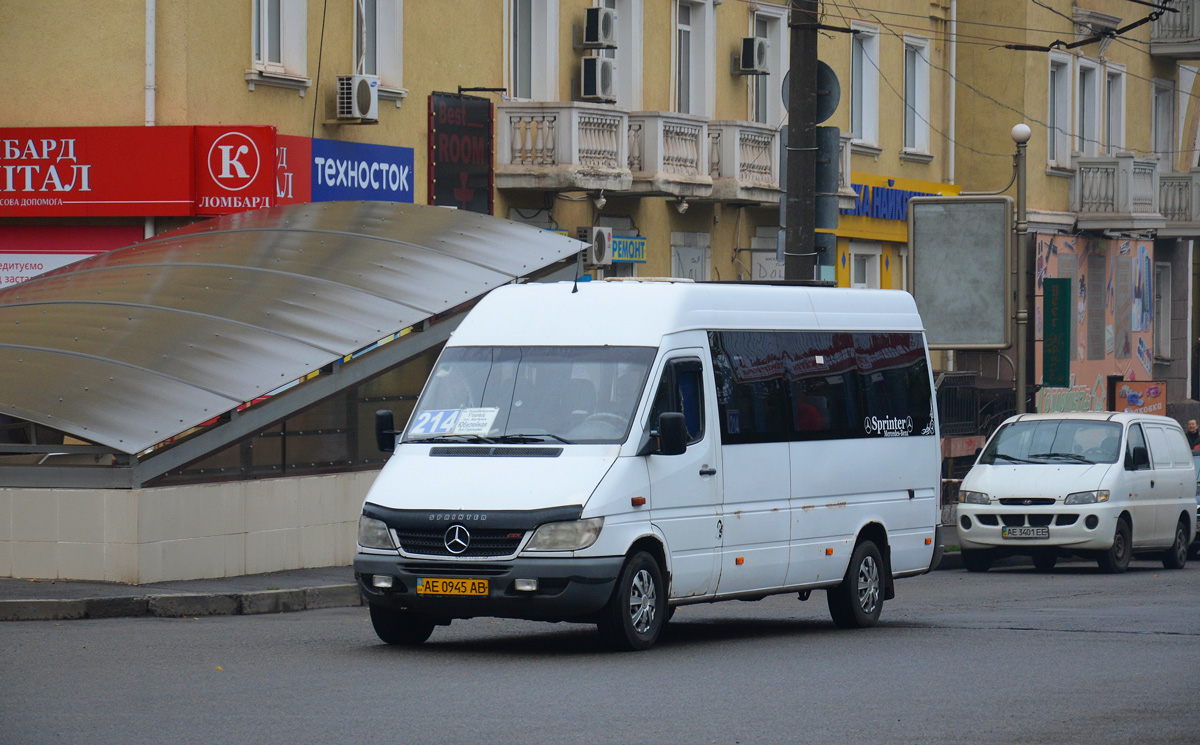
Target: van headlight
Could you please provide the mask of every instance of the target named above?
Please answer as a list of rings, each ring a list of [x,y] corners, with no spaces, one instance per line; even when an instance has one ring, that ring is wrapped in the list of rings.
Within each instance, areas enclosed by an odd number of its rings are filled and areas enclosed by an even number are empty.
[[[975,491],[964,490],[960,490],[959,495],[959,501],[963,503],[977,504],[986,505],[990,504],[990,498],[987,494]]]
[[[392,540],[390,532],[384,521],[364,516],[360,516],[358,531],[358,544],[365,548],[395,550],[395,546]]]
[[[603,518],[594,518],[574,521],[547,523],[538,527],[524,550],[535,551],[573,551],[585,549],[594,544],[598,537],[603,524]]]
[[[1069,505],[1081,505],[1108,502],[1110,494],[1109,490],[1096,490],[1068,494],[1064,500],[1064,504]]]

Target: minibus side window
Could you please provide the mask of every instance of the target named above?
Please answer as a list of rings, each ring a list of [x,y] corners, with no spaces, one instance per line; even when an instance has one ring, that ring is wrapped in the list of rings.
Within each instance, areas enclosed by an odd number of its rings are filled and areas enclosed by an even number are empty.
[[[1148,455],[1149,452],[1140,425],[1134,424],[1129,427],[1125,463],[1126,470],[1147,470],[1151,468]],[[1139,457],[1135,457],[1135,452],[1140,449]]]
[[[703,378],[701,361],[694,358],[671,360],[665,367],[650,415],[650,428],[655,431],[660,414],[667,412],[684,413],[688,434],[688,445],[692,444],[704,438]]]

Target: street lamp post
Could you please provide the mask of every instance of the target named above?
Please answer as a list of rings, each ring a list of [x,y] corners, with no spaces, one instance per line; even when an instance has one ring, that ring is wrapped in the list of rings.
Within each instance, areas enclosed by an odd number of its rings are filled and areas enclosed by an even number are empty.
[[[1027,347],[1027,333],[1029,316],[1027,276],[1028,270],[1028,252],[1025,244],[1028,230],[1026,207],[1026,148],[1032,130],[1023,122],[1012,127],[1011,136],[1017,146],[1016,163],[1017,194],[1016,199],[1015,246],[1017,254],[1016,311],[1016,363],[1015,378],[1016,396],[1015,409],[1017,414],[1026,413],[1028,352]]]

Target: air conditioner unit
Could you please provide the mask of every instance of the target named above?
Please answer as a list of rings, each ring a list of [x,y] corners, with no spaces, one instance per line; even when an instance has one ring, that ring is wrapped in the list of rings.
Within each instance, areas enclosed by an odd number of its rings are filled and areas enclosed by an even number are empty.
[[[586,265],[593,267],[612,265],[612,227],[597,227],[579,227],[577,233],[579,239],[589,244],[584,250],[585,254],[584,260]]]
[[[343,120],[378,121],[378,92],[379,80],[377,76],[369,75],[339,75],[337,91],[337,119]]]
[[[586,8],[583,47],[588,48],[616,48],[615,28],[616,18],[616,13],[613,9],[602,7]]]
[[[588,56],[581,59],[581,99],[586,100],[611,102],[616,100],[614,84],[614,60],[599,56]]]
[[[737,72],[742,75],[763,75],[769,73],[768,54],[768,43],[766,39],[755,37],[747,37],[742,40]]]

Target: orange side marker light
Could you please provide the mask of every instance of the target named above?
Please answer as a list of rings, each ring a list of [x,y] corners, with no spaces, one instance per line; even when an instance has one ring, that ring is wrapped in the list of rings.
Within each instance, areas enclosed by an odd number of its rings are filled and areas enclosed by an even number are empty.
[[[638,496],[631,498],[631,502],[632,506],[637,507],[643,506],[647,503],[645,497]]]
[[[825,552],[827,556],[832,556],[834,553],[834,549],[832,548],[826,548]]]
[[[735,560],[735,564],[740,566],[744,564],[744,557],[736,557]]]

